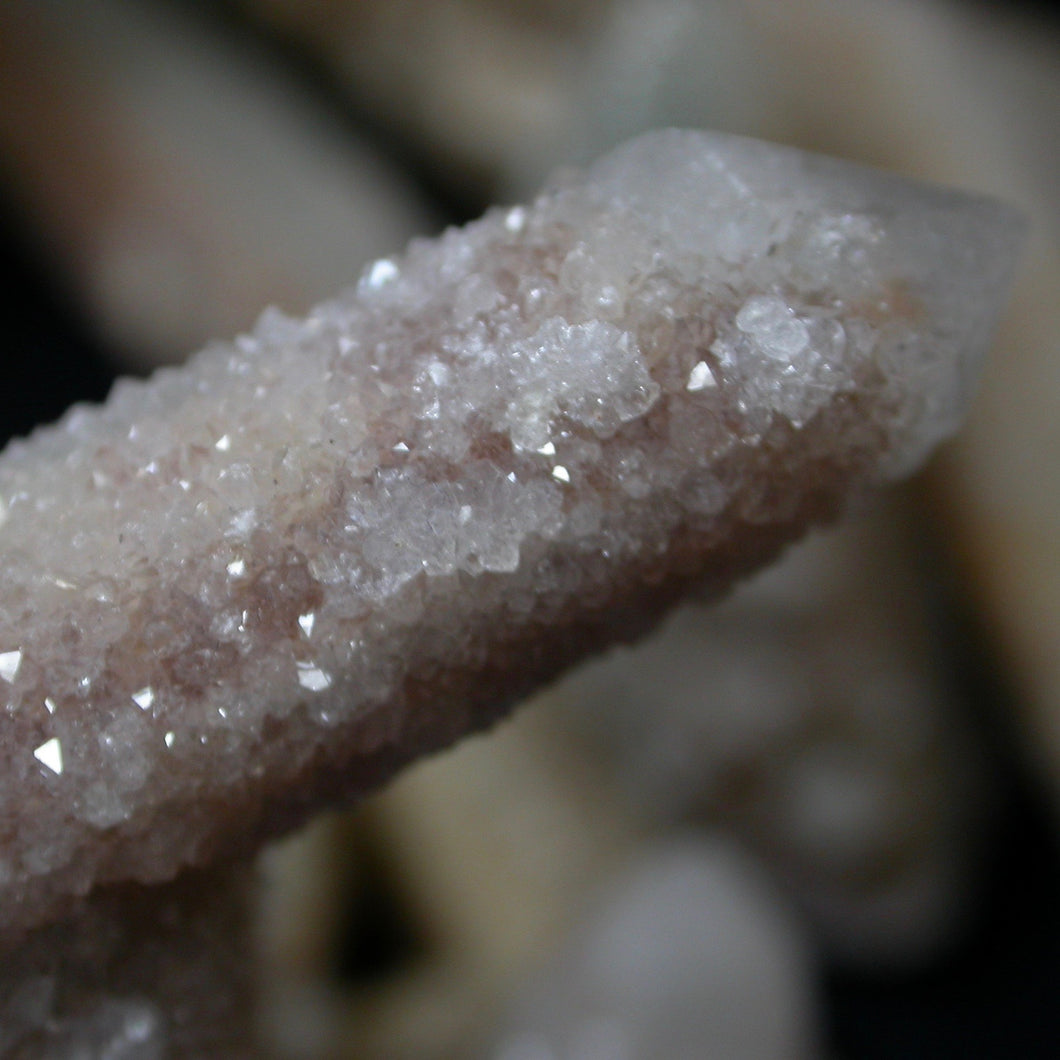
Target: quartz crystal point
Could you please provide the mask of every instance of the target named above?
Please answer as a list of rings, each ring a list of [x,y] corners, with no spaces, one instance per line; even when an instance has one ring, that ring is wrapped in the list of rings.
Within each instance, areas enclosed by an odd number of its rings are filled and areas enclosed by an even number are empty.
[[[61,914],[96,884],[170,879],[181,867],[225,856],[299,820],[316,804],[361,793],[411,758],[487,723],[528,690],[598,645],[637,633],[692,584],[718,592],[859,490],[909,470],[958,422],[993,325],[1023,226],[999,204],[756,142],[698,132],[665,131],[628,143],[581,175],[564,177],[530,207],[501,210],[368,268],[356,289],[296,321],[269,310],[251,335],[207,348],[186,367],[118,386],[102,408],[75,408],[59,423],[9,447],[0,464],[0,934],[10,937]]]

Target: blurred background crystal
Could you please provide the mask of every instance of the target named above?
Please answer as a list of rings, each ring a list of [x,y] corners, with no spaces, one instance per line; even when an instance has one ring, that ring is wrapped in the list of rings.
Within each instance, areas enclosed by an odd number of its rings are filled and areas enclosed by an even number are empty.
[[[4,434],[22,433],[80,397],[101,397],[116,370],[145,370],[247,327],[266,303],[296,314],[355,279],[365,262],[498,201],[524,198],[557,165],[582,163],[640,129],[676,123],[768,137],[1003,196],[1033,218],[1033,240],[969,426],[916,483],[844,528],[809,542],[716,610],[684,609],[644,648],[616,653],[551,690],[499,731],[416,768],[355,813],[327,818],[264,856],[257,914],[260,1054],[281,1057],[490,1057],[499,1060],[793,1056],[1054,1056],[1060,1048],[1057,828],[1060,824],[1060,388],[1060,247],[1055,189],[1060,170],[1060,25],[1046,8],[934,0],[259,0],[9,0],[0,9],[0,177],[8,345],[0,403]],[[64,1019],[42,972],[27,977],[19,1011]],[[112,1048],[144,1031],[144,1012],[115,1009]]]

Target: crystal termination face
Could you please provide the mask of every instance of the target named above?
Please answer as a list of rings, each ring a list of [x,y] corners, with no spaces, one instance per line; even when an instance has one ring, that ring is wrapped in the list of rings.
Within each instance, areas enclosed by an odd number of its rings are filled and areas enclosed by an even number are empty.
[[[637,633],[693,583],[718,592],[814,522],[832,517],[850,493],[910,469],[959,420],[1001,301],[1022,225],[996,202],[914,185],[864,169],[738,138],[670,130],[629,142],[582,175],[566,177],[529,207],[502,210],[369,267],[357,287],[298,321],[268,310],[250,335],[205,349],[187,367],[117,386],[104,407],[74,409],[59,423],[9,447],[0,462],[0,933],[10,936],[63,913],[97,883],[156,880],[242,848],[297,821],[316,804],[359,794],[414,756],[485,724],[532,687],[596,646]]]

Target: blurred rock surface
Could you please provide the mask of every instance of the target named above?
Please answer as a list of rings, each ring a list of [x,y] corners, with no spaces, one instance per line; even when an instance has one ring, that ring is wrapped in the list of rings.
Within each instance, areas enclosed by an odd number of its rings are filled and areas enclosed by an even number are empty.
[[[245,331],[268,304],[298,314],[355,280],[363,265],[433,226],[413,183],[247,42],[223,37],[189,7],[114,0],[29,3],[15,0],[0,9],[0,145],[7,175],[26,214],[26,226],[41,233],[56,268],[108,343],[135,369],[181,360],[208,340]]]

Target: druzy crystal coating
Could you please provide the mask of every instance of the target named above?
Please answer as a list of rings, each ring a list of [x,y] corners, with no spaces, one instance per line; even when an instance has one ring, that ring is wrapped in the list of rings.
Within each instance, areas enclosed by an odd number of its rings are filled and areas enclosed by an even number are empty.
[[[411,757],[487,722],[527,689],[597,645],[637,631],[693,582],[718,591],[815,521],[832,517],[850,493],[908,470],[957,425],[993,327],[1022,227],[1004,206],[785,149],[710,133],[665,131],[628,143],[581,175],[566,175],[529,207],[502,210],[368,267],[357,286],[298,322],[270,309],[251,334],[206,348],[185,367],[117,386],[104,407],[79,407],[0,458],[0,932],[17,932],[55,916],[98,882],[166,879],[289,825],[319,802],[357,794]]]

